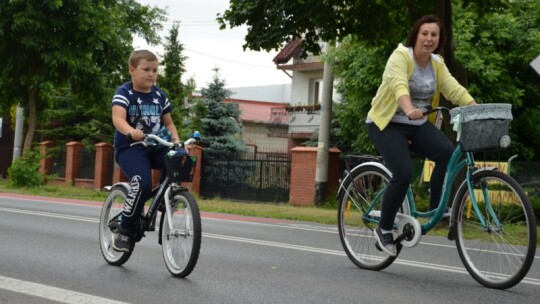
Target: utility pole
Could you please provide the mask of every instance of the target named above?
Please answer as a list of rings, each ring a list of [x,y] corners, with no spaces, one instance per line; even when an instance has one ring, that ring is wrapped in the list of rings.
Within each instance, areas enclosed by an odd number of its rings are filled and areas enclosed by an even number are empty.
[[[22,108],[18,103],[16,114],[15,132],[14,135],[14,145],[13,156],[12,161],[14,161],[19,157],[21,156],[22,150],[23,134],[24,112],[24,108]]]
[[[333,80],[332,65],[327,59],[324,63],[322,96],[321,101],[321,123],[319,128],[316,171],[315,182],[315,205],[319,204],[325,201],[328,195],[328,174],[329,152],[330,129],[332,116],[332,106]],[[328,53],[329,49],[333,46],[326,42],[325,52]]]

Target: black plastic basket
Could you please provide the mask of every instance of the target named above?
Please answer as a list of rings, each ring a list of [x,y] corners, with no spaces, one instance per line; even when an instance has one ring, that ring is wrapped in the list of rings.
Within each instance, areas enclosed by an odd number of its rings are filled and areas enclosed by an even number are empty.
[[[458,141],[461,143],[463,151],[472,152],[495,150],[501,149],[503,137],[509,135],[509,124],[512,119],[511,108],[511,104],[482,104],[455,108],[450,111],[452,122],[461,124],[458,131]]]
[[[174,183],[183,182],[192,182],[195,170],[197,158],[196,156],[182,155],[176,155],[170,156],[166,155],[165,157],[166,169],[167,175],[170,181]]]

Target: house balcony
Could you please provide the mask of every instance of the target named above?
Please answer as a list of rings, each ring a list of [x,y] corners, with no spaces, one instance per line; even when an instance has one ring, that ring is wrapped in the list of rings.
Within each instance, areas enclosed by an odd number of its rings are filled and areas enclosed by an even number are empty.
[[[270,119],[267,125],[271,136],[295,138],[310,138],[318,129],[320,125],[320,105],[314,106],[290,106],[285,108],[279,107],[273,108],[271,112]]]

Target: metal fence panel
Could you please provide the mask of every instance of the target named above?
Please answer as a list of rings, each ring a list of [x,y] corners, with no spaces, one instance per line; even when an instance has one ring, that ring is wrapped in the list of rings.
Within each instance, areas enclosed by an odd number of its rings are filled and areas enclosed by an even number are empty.
[[[290,159],[246,159],[242,158],[232,159],[203,158],[201,171],[201,196],[207,198],[219,197],[225,199],[264,202],[287,202],[289,199],[290,181]]]

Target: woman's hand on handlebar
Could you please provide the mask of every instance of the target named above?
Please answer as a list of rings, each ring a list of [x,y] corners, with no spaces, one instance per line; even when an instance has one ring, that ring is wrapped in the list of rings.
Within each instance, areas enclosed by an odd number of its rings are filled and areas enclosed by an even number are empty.
[[[420,108],[414,108],[410,110],[406,113],[406,114],[410,121],[411,120],[417,120],[423,118],[424,114],[424,110]]]

